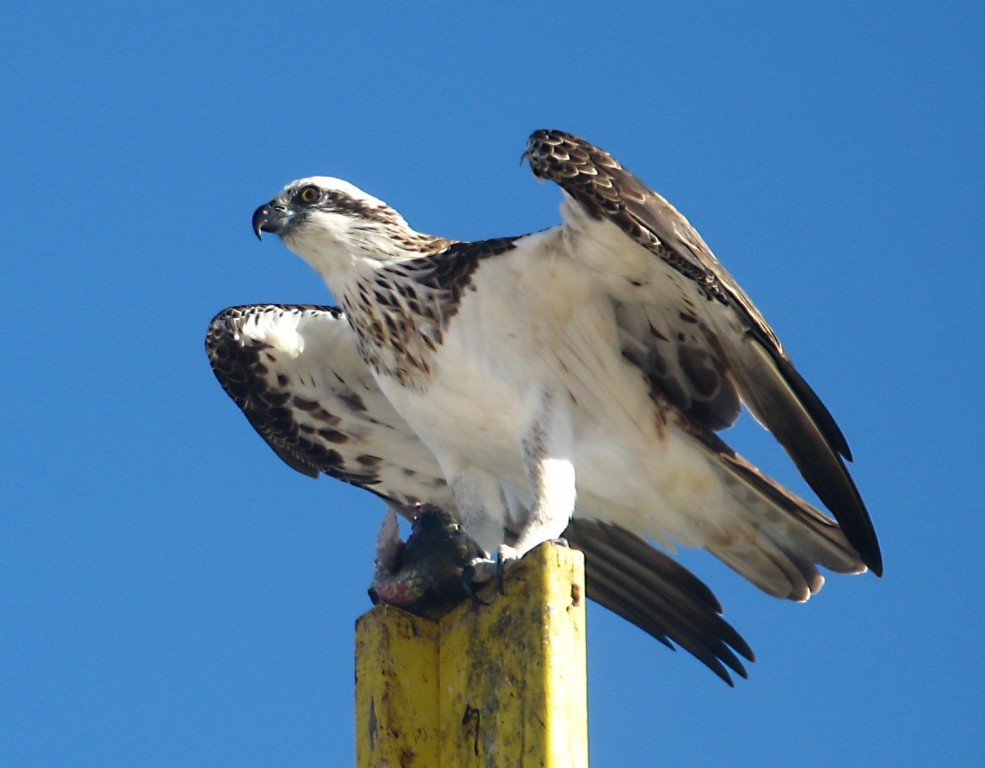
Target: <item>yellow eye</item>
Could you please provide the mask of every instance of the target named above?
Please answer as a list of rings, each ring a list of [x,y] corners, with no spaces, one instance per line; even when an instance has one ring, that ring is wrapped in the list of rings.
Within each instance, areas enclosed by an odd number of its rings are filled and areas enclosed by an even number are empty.
[[[317,186],[309,185],[301,189],[298,194],[298,198],[302,203],[311,204],[317,202],[320,197],[320,190]]]

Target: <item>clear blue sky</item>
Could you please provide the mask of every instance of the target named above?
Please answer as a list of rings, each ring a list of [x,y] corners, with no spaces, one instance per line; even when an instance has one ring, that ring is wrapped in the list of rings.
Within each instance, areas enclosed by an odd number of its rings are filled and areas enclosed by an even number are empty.
[[[733,3],[501,3],[482,11],[434,2],[427,9],[324,3],[87,4],[15,3],[3,11],[0,208],[2,212],[3,448],[0,458],[0,764],[7,766],[349,766],[353,755],[353,622],[365,609],[381,502],[329,480],[310,481],[281,464],[213,381],[202,346],[207,322],[226,305],[255,302],[329,302],[321,280],[277,242],[256,243],[249,215],[288,180],[315,173],[345,177],[397,207],[418,229],[465,239],[521,233],[555,224],[560,194],[517,163],[530,130],[548,126],[576,132],[605,147],[684,212],[772,322],[797,363],[840,421],[857,457],[854,471],[882,538],[887,576],[834,577],[808,606],[768,599],[702,553],[686,553],[684,561],[712,586],[758,655],[749,680],[730,690],[683,651],[675,654],[600,609],[589,612],[591,753],[595,765],[979,765],[985,750],[983,499],[985,156],[985,14],[980,3],[762,3],[742,11]],[[746,423],[731,439],[769,471],[802,487],[790,465],[759,428]]]

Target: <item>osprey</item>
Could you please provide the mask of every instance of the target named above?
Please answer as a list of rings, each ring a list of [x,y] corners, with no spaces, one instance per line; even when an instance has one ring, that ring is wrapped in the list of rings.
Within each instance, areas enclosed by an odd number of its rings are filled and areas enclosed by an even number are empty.
[[[718,607],[706,587],[682,569],[669,579],[688,584],[682,621],[667,585],[670,561],[646,542],[703,547],[772,596],[804,601],[824,583],[818,565],[839,573],[882,572],[881,554],[872,523],[844,462],[851,459],[847,442],[824,405],[796,370],[770,326],[683,216],[602,150],[573,135],[546,129],[531,135],[525,155],[536,177],[553,180],[565,190],[561,226],[532,234],[468,243],[417,233],[388,205],[338,178],[312,177],[293,182],[252,216],[255,233],[273,232],[320,273],[343,309],[272,307],[238,309],[216,319],[210,332],[210,350],[240,346],[225,362],[239,359],[253,337],[251,374],[216,367],[220,380],[282,457],[299,470],[323,470],[404,503],[423,500],[452,511],[486,552],[508,560],[561,535],[586,551],[590,597],[594,562],[598,598],[655,635],[679,640],[714,668],[724,642],[747,656],[745,646],[708,618]],[[736,454],[716,433],[735,423],[743,403],[780,441],[835,521]],[[332,424],[317,419],[359,406],[364,419],[392,429],[395,439],[380,451],[345,458],[329,437],[309,439]],[[358,403],[304,366],[334,370],[342,346],[348,374],[359,378]],[[637,579],[660,591],[661,610]],[[253,400],[256,386],[271,400],[261,407]],[[358,439],[355,422],[339,436]],[[312,345],[324,350],[312,363]]]

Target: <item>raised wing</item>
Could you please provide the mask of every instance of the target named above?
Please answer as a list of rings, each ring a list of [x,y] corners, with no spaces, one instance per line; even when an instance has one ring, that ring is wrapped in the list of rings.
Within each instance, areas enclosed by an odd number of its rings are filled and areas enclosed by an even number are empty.
[[[259,305],[227,308],[210,323],[205,346],[216,378],[270,447],[291,467],[314,478],[323,473],[371,491],[408,516],[414,504],[423,502],[454,511],[454,500],[432,455],[389,404],[356,350],[354,336],[341,310],[333,307],[290,305]],[[586,553],[586,586],[589,597],[633,623],[669,647],[676,643],[693,654],[730,685],[730,672],[747,676],[739,655],[753,661],[753,654],[743,639],[721,616],[722,609],[709,588],[690,572],[634,534],[620,527],[576,518],[565,533],[571,545]]]
[[[542,130],[531,135],[525,155],[535,175],[558,183],[569,197],[565,223],[573,249],[590,269],[595,269],[611,291],[621,330],[624,355],[641,368],[653,387],[680,409],[696,427],[716,431],[733,423],[739,412],[739,397],[776,437],[822,502],[829,508],[865,564],[877,574],[882,574],[882,557],[872,522],[843,459],[852,460],[847,442],[828,410],[795,368],[765,319],[683,216],[604,151],[575,136],[560,131]]]

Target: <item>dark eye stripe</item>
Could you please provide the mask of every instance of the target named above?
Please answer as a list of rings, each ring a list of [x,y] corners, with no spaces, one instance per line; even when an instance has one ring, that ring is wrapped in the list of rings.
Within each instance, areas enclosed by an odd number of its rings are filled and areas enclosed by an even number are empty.
[[[296,190],[293,199],[296,205],[306,207],[316,207],[320,210],[346,214],[368,220],[388,224],[393,223],[397,216],[392,210],[385,206],[370,205],[363,201],[352,197],[341,190],[329,189],[324,189],[314,184],[307,184]]]

